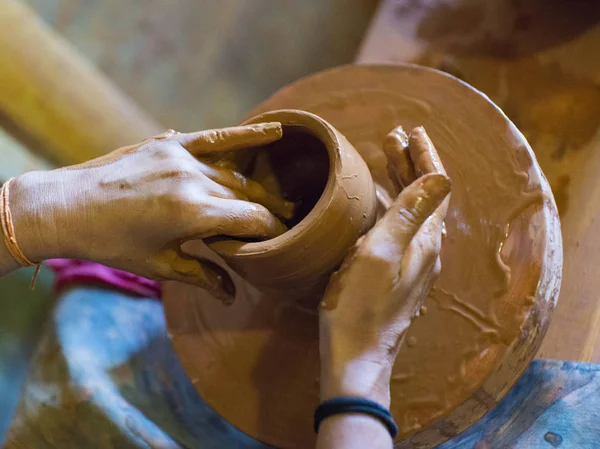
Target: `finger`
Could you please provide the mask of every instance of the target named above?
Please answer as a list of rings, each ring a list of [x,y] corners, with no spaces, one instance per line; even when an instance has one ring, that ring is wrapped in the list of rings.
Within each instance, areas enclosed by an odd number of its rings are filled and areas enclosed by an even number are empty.
[[[222,301],[226,304],[231,304],[235,297],[235,285],[226,271],[213,262],[197,259],[185,253],[177,246],[176,248],[168,249],[158,255],[155,264],[157,270],[162,278],[191,284],[207,290],[216,298]]]
[[[408,148],[408,138],[401,125],[390,132],[384,140],[383,149],[387,159],[387,163],[388,175],[397,192],[398,193],[416,179],[415,171],[410,156]]]
[[[446,172],[439,156],[431,140],[423,127],[417,127],[412,130],[408,139],[408,147],[411,159],[413,163],[415,171],[418,176],[429,173],[440,173],[446,175]]]
[[[398,298],[402,298],[404,311],[403,318],[411,321],[415,316],[419,314],[419,310],[437,280],[436,267],[437,263],[424,260],[419,273],[413,275],[412,282],[408,280],[409,274],[402,273],[402,279],[404,286],[398,289],[399,293]]]
[[[439,246],[432,242],[428,242],[427,239],[417,242],[422,232],[422,228],[409,245],[401,262],[399,273],[401,274],[400,281],[397,286],[398,298],[403,302],[403,308],[402,318],[411,321],[418,312],[420,307],[438,278],[441,268],[441,264],[439,256]],[[434,238],[434,235],[427,238]]]
[[[197,156],[210,153],[221,152],[225,152],[239,149],[264,145],[281,139],[283,131],[280,123],[276,122],[265,123],[218,129],[189,133],[182,133],[171,137],[170,140],[176,141],[189,151],[193,155]]]
[[[242,193],[234,190],[217,182],[209,178],[206,182],[210,183],[206,188],[206,192],[210,195],[217,198],[224,199],[228,199],[248,201],[248,197]]]
[[[410,132],[408,148],[416,171],[419,176],[429,173],[440,173],[446,175],[446,171],[442,163],[436,148],[423,127],[417,127]],[[449,198],[447,198],[436,211],[429,225],[432,229],[432,232],[443,232],[445,219],[449,202]]]
[[[295,204],[268,192],[258,183],[246,177],[238,172],[225,168],[202,164],[202,172],[210,179],[217,183],[242,194],[251,201],[260,204],[264,206],[276,215],[285,219],[290,219],[294,216]]]
[[[198,210],[198,217],[194,220],[190,220],[190,227],[187,238],[206,238],[216,236],[271,238],[277,237],[287,231],[287,227],[262,205],[250,202],[237,200],[214,200],[204,204]]]
[[[429,288],[429,291],[432,287],[434,282],[438,279],[441,274],[442,264],[441,265],[441,260],[439,254],[434,265],[434,267],[432,271],[432,278],[433,280]]]
[[[450,181],[446,176],[438,174],[428,174],[418,179],[403,190],[383,217],[367,235],[364,246],[371,247],[369,251],[383,251],[388,255],[393,252],[393,258],[397,261],[401,261],[409,245],[418,231],[426,221],[440,205],[449,193],[451,189]]]

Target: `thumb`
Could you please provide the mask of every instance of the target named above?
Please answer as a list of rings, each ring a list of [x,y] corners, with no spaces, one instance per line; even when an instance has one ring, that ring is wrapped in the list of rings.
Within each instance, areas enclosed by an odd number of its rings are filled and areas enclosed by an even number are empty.
[[[451,184],[449,178],[444,175],[435,173],[422,176],[405,188],[370,233],[368,240],[393,241],[394,245],[403,253],[421,227],[440,205],[451,191]],[[400,259],[404,254],[399,254]]]
[[[175,249],[169,249],[158,255],[157,268],[161,277],[167,280],[177,281],[197,286],[206,290],[226,305],[230,305],[235,299],[236,288],[228,272],[212,261],[198,259],[187,254],[178,247]]]
[[[170,140],[175,140],[193,155],[198,156],[210,153],[220,153],[247,148],[266,145],[282,138],[282,127],[280,122],[270,122],[257,124],[247,125],[189,133],[180,133],[170,137]]]

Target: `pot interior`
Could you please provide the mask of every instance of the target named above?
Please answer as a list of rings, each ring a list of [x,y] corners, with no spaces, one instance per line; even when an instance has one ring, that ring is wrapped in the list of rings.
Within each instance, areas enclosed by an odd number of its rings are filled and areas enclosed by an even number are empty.
[[[280,140],[259,148],[245,174],[259,182],[269,191],[280,194],[287,200],[294,202],[296,206],[294,215],[289,219],[281,219],[290,228],[294,227],[308,215],[320,199],[327,184],[330,167],[330,162],[326,145],[317,137],[304,127],[283,125],[283,136]]]

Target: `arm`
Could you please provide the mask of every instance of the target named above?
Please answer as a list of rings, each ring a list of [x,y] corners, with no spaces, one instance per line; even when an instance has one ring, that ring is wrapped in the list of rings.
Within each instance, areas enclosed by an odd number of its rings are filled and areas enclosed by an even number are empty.
[[[389,134],[384,145],[393,184],[402,191],[375,227],[360,240],[331,280],[321,306],[320,318],[321,400],[343,396],[349,396],[369,399],[390,408],[390,381],[396,356],[414,317],[440,271],[439,253],[441,244],[443,223],[447,207],[450,183],[432,144],[422,128],[416,128],[408,139],[399,128]],[[348,414],[332,416],[323,421],[318,435],[317,449],[391,448],[393,443],[387,428],[378,420],[368,415]]]
[[[7,274],[19,268],[19,264],[17,264],[8,251],[8,250],[4,244],[0,244],[0,278]]]
[[[286,228],[275,215],[286,218],[293,212],[293,205],[268,193],[258,184],[230,169],[201,162],[202,158],[269,143],[279,139],[282,134],[280,123],[271,123],[186,134],[172,132],[120,149],[84,164],[46,172],[32,172],[18,177],[10,183],[10,205],[17,242],[25,255],[35,263],[51,258],[68,258],[90,260],[152,279],[188,282],[209,289],[217,294],[227,289],[222,272],[213,264],[193,258],[181,250],[182,242],[218,235],[253,237],[271,237],[281,234]],[[0,277],[19,267],[2,240],[0,244]]]
[[[9,207],[14,233],[19,249],[31,260],[40,261],[45,259],[55,251],[52,247],[51,236],[56,234],[54,213],[59,195],[55,175],[56,171],[48,172],[31,172],[10,181],[10,189],[3,189],[2,201],[8,200]],[[21,267],[9,250],[6,242],[8,233],[2,232],[5,228],[0,228],[0,277]],[[2,217],[5,226],[9,225],[6,218]],[[5,207],[0,207],[0,212],[5,212]],[[36,217],[45,217],[40,222]]]

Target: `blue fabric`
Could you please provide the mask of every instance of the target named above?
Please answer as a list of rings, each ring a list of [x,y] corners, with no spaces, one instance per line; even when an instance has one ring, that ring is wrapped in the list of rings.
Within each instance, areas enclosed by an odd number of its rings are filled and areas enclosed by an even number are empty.
[[[493,449],[497,448],[534,449],[550,449],[554,447],[564,449],[600,449],[600,365],[548,360],[534,360],[506,397],[479,421],[457,437],[441,445],[436,449]]]
[[[28,373],[30,361],[42,333],[43,325],[47,320],[52,309],[52,304],[49,300],[53,277],[52,273],[42,267],[38,277],[34,291],[30,291],[30,283],[36,268],[22,269],[0,279],[0,445],[4,438],[19,400],[21,391]]]
[[[62,449],[115,448],[165,449],[194,448],[210,449],[223,448],[261,449],[267,447],[243,434],[221,418],[199,397],[180,364],[167,337],[162,305],[158,300],[134,298],[117,292],[88,288],[68,291],[58,302],[49,327],[32,361],[30,374],[21,400],[4,446],[8,448],[58,448]]]
[[[116,292],[92,288],[78,288],[65,293],[58,301],[51,320],[33,359],[23,394],[4,446],[10,449],[218,449],[263,449],[267,447],[243,434],[222,419],[199,397],[180,364],[167,337],[162,304],[156,300],[135,298]],[[534,361],[518,383],[498,406],[464,433],[441,445],[438,449],[553,449],[596,449],[600,448],[600,365],[551,361]],[[412,444],[404,442],[399,447],[413,449]]]

